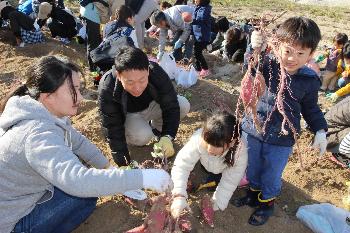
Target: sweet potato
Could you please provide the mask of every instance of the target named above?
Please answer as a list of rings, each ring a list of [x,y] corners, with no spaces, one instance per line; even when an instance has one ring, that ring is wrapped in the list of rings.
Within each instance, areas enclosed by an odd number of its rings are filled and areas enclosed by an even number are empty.
[[[214,227],[214,212],[213,205],[209,196],[210,195],[206,195],[202,198],[201,203],[201,210],[204,220],[210,227]]]
[[[148,232],[161,232],[164,228],[165,227],[168,216],[168,212],[166,208],[167,200],[165,196],[159,196],[154,200],[153,205],[145,221],[146,226]]]
[[[142,225],[127,231],[126,233],[147,233],[148,231],[147,232],[146,227],[143,223]]]

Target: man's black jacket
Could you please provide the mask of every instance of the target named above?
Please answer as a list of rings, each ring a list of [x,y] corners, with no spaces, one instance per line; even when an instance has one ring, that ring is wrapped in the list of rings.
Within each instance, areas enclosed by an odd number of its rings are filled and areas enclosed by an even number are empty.
[[[99,110],[101,116],[103,128],[105,129],[106,134],[115,162],[119,165],[125,165],[125,160],[130,160],[128,149],[126,142],[124,125],[128,108],[127,93],[124,89],[121,83],[117,78],[115,69],[113,68],[104,75],[100,81],[98,90],[99,96],[98,98]],[[162,127],[162,135],[169,135],[175,138],[178,129],[180,118],[180,110],[176,92],[169,77],[163,69],[156,63],[150,61],[149,70],[149,81],[145,91],[148,91],[153,100],[159,104],[162,111],[163,126]]]

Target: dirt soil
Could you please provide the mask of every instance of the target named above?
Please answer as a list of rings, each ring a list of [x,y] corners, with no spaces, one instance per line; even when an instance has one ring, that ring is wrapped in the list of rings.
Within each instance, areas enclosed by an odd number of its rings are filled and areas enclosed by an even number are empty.
[[[317,153],[309,148],[313,136],[304,131],[298,143],[300,153],[306,166],[302,169],[296,152],[292,155],[283,175],[283,191],[277,202],[276,212],[267,224],[261,227],[252,227],[246,222],[253,210],[247,207],[243,208],[237,208],[231,205],[224,211],[215,213],[215,228],[210,228],[200,222],[199,199],[204,192],[191,196],[191,206],[193,213],[194,232],[212,232],[216,233],[233,232],[297,233],[312,232],[296,219],[295,214],[299,206],[307,204],[322,202],[328,202],[342,207],[342,198],[346,193],[345,182],[350,178],[348,170],[340,167],[329,160],[329,153],[321,159],[317,157]],[[208,62],[213,75],[204,80],[199,80],[197,84],[189,89],[177,88],[179,92],[189,98],[191,105],[191,111],[181,123],[175,143],[175,147],[177,151],[181,148],[195,130],[200,127],[202,120],[213,110],[220,106],[234,110],[239,92],[240,81],[242,76],[238,65],[224,63],[215,56],[207,55]],[[76,62],[86,70],[85,53],[84,47],[74,42],[68,45],[64,45],[50,38],[44,45],[28,45],[23,48],[14,47],[12,43],[13,39],[9,31],[0,30],[0,71],[0,98],[4,97],[8,90],[20,81],[24,80],[27,69],[34,61],[42,56],[53,54],[63,55]],[[123,232],[141,224],[146,214],[129,206],[119,195],[99,198],[97,210],[74,233],[96,233]],[[74,125],[104,152],[112,163],[110,152],[102,133],[96,103],[97,94],[91,79],[86,75],[86,88],[83,92],[86,99],[82,104],[78,115],[73,118]],[[321,44],[327,44],[336,31],[341,30],[345,19],[338,19],[335,23],[321,16],[313,17],[320,26],[324,36]],[[223,7],[215,7],[213,13],[217,15],[227,15],[232,18],[250,16],[263,13],[256,9],[237,8],[228,10]],[[151,158],[152,145],[131,149],[131,156],[139,161]],[[320,94],[320,104],[325,111],[332,105]],[[198,166],[195,170],[197,183],[205,175]],[[242,196],[244,193],[241,189],[234,193],[234,197]],[[297,14],[294,12],[288,12],[285,17]],[[275,12],[279,10],[277,5]]]

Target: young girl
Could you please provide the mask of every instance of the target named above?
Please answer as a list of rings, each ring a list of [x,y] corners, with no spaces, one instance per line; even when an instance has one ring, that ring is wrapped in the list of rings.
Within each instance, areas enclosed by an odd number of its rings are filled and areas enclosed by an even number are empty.
[[[186,199],[188,197],[186,191],[188,178],[196,163],[200,161],[207,171],[216,174],[222,174],[222,177],[212,197],[214,210],[225,210],[232,195],[244,174],[247,164],[247,155],[246,140],[244,136],[239,139],[240,129],[238,124],[234,116],[226,112],[222,112],[215,114],[206,120],[202,128],[194,133],[187,144],[180,150],[176,158],[171,172],[171,176],[174,184],[174,188],[171,192],[175,198],[171,206],[171,212],[174,218],[179,216],[184,208],[189,208]]]
[[[326,70],[323,76],[322,82],[321,91],[326,91],[328,90],[332,92],[335,88],[335,86],[338,80],[338,76],[342,73],[341,68],[342,49],[344,45],[348,40],[348,36],[344,33],[339,33],[334,37],[333,42],[333,48],[332,48],[328,51],[326,55],[327,59],[327,63],[325,69]],[[322,59],[318,59],[319,62]]]
[[[170,177],[164,170],[146,169],[120,170],[109,166],[108,161],[98,148],[71,126],[67,117],[75,115],[82,97],[79,90],[80,86],[80,70],[73,64],[53,56],[48,56],[40,59],[28,73],[26,84],[21,85],[7,97],[0,109],[1,114],[0,119],[0,202],[0,232],[4,233],[17,232],[70,232],[81,224],[92,212],[96,206],[97,197],[115,194],[142,188],[148,188],[160,191],[166,190],[171,181]],[[84,165],[80,160],[84,161],[88,166]]]
[[[211,8],[212,8],[209,4],[211,0],[195,0],[196,7],[194,13],[192,25],[192,29],[194,37],[195,42],[194,43],[194,51],[195,61],[194,68],[198,71],[200,76],[203,77],[210,75],[207,63],[203,55],[203,51],[207,46],[210,42],[211,30]]]
[[[246,51],[247,47],[247,42],[246,33],[242,31],[239,27],[231,27],[227,32],[225,36],[225,44],[223,50],[223,58],[228,60],[232,60],[233,62],[237,62],[242,63],[244,59],[244,55]]]

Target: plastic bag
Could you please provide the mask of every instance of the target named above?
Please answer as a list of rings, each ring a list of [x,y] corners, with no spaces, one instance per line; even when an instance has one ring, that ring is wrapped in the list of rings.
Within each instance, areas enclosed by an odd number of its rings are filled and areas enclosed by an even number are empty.
[[[350,233],[350,212],[343,209],[337,207],[328,203],[323,203],[321,204],[307,205],[299,208],[296,214],[297,218],[300,220],[314,232],[317,233]]]
[[[160,65],[168,75],[170,79],[174,79],[178,76],[179,70],[179,69],[176,64],[176,62],[174,56],[170,53],[164,53],[161,60],[159,64],[161,64]]]
[[[177,84],[183,86],[184,88],[188,88],[192,86],[197,82],[198,78],[198,74],[194,67],[192,66],[190,70],[191,71],[188,71],[184,69],[180,69],[180,71],[178,77],[174,80],[176,80]]]

